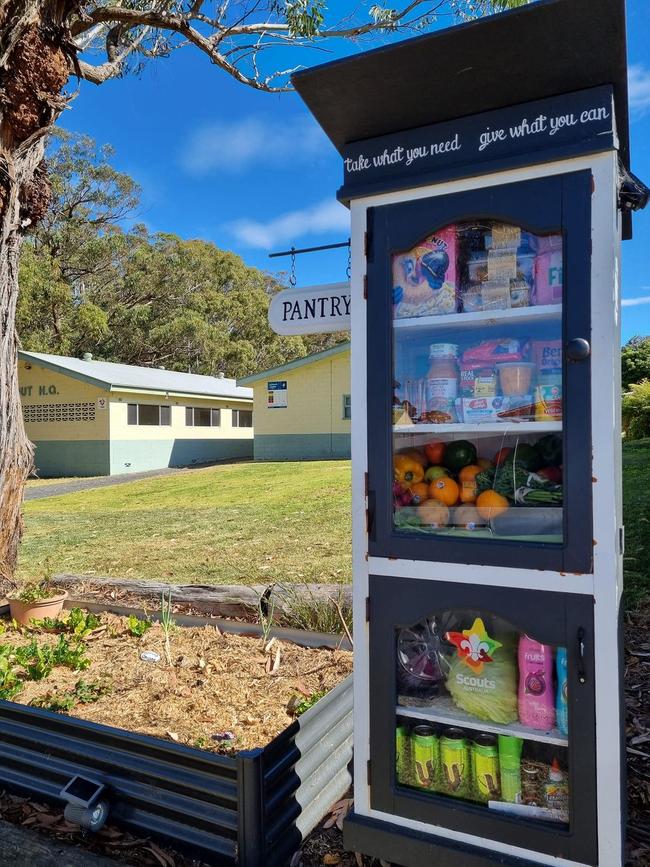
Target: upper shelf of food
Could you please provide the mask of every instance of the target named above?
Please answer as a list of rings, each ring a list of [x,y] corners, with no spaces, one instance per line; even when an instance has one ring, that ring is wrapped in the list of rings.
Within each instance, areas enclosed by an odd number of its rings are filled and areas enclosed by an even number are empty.
[[[393,255],[392,263],[394,326],[397,331],[414,328],[423,329],[461,323],[465,326],[482,325],[487,321],[526,321],[537,316],[549,318],[560,314],[563,289],[563,240],[560,234],[539,236],[512,225],[490,220],[477,219],[447,226],[421,240],[411,250]]]
[[[394,320],[395,335],[397,339],[415,334],[448,329],[467,328],[483,328],[502,325],[513,325],[535,323],[560,319],[562,314],[562,304],[549,304],[544,306],[513,308],[508,308],[501,310],[493,310],[455,313],[442,316],[436,315]]]

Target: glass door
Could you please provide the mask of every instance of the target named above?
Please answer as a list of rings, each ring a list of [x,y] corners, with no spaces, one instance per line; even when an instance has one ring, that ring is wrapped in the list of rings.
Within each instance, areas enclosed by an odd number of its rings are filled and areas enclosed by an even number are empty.
[[[477,558],[473,562],[530,565],[530,546],[536,547],[535,565],[588,571],[591,564],[589,440],[589,213],[577,209],[588,173],[377,209],[373,216],[373,258],[369,266],[368,319],[370,432],[370,486],[377,496],[376,525],[371,547],[372,553],[437,560]],[[576,524],[570,501],[581,506]]]
[[[592,821],[595,814],[595,759],[592,670],[592,618],[588,599],[523,591],[500,591],[393,578],[371,578],[371,721],[371,787],[373,802],[380,809],[552,854],[569,856],[582,863],[595,863]],[[389,762],[382,753],[381,742],[385,736],[391,744]]]

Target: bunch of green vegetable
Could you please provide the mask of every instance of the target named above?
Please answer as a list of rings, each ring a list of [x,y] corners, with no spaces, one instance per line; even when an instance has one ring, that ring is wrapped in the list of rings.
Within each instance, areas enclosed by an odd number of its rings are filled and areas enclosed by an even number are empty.
[[[561,505],[563,501],[563,495],[562,486],[554,483],[543,477],[526,469],[516,460],[507,459],[500,467],[487,469],[476,475],[476,483],[477,495],[487,490],[494,490],[514,503],[521,505]]]

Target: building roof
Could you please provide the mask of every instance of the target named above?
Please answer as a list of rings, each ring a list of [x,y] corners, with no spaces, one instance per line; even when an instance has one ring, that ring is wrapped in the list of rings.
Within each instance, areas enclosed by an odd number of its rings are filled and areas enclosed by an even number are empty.
[[[237,380],[238,385],[244,384],[249,385],[272,376],[276,376],[294,369],[304,366],[350,351],[350,341],[346,341],[328,349],[317,352],[292,361],[280,366],[269,369],[263,371]]]
[[[531,5],[405,40],[294,73],[293,85],[340,153],[350,143],[607,84],[613,84],[621,159],[629,168],[629,138],[625,0],[541,0]]]
[[[178,372],[156,368],[142,367],[95,360],[90,360],[40,353],[20,351],[19,356],[21,360],[34,363],[51,370],[111,391],[133,390],[247,400],[252,400],[253,394],[252,389],[238,386],[236,380],[232,379]]]

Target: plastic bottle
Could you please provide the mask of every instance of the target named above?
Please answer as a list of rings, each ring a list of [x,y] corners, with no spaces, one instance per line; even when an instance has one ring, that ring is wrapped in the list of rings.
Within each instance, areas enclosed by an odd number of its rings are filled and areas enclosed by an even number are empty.
[[[512,803],[521,803],[521,757],[523,745],[523,740],[517,737],[504,735],[498,735],[499,764],[501,783],[501,794],[502,800]]]
[[[518,707],[520,721],[528,727],[548,732],[555,724],[555,699],[553,691],[553,650],[551,646],[542,644],[522,633],[519,643],[518,657],[519,675]]]
[[[557,810],[561,816],[563,821],[568,821],[569,795],[568,784],[564,772],[562,771],[556,758],[554,758],[551,767],[549,771],[548,780],[545,786],[546,807],[553,810]]]
[[[568,706],[567,699],[568,695],[567,674],[567,653],[566,648],[557,648],[556,661],[557,687],[556,694],[556,714],[557,726],[562,734],[568,735]]]

